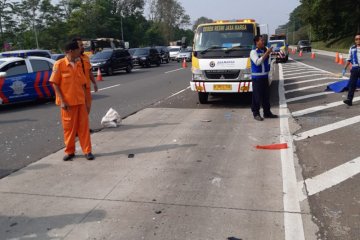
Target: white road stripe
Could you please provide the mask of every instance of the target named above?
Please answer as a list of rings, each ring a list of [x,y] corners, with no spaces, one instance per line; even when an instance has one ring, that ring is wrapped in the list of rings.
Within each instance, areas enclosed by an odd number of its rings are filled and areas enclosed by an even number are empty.
[[[289,110],[287,107],[284,91],[284,79],[283,75],[282,64],[279,64],[279,94],[280,102],[279,100],[280,127],[281,131],[280,138],[280,142],[286,142],[290,148],[281,150],[282,175],[283,181],[283,186],[284,222],[285,240],[305,240],[303,223],[302,219],[301,210],[299,202],[299,198],[297,188],[297,181],[295,169],[294,158],[293,152],[294,152],[292,136],[291,137],[289,126]]]
[[[167,100],[179,94],[180,94],[188,89],[190,89],[190,86],[178,92],[173,94],[165,99],[166,100]]]
[[[317,76],[321,75],[322,76],[325,74],[323,73],[316,73],[318,74],[306,75],[299,76],[293,77],[286,77],[285,80],[296,79],[308,77]]]
[[[304,71],[311,70],[307,67],[296,67],[292,68],[289,68],[283,71],[285,72],[283,72],[284,74],[294,71]]]
[[[306,83],[322,80],[332,80],[337,79],[339,78],[328,77],[324,77],[322,78],[318,78],[309,80],[299,81],[289,83],[285,84],[284,85],[284,86],[288,86],[298,84]]]
[[[291,71],[290,73],[292,74],[290,74],[284,73],[284,78],[287,79],[289,77],[299,75],[306,73],[306,74],[311,73],[317,73],[320,71],[316,70],[308,70],[305,72],[303,71],[299,72],[295,72],[295,73]]]
[[[308,86],[300,88],[290,90],[286,91],[285,90],[285,94],[295,92],[301,91],[309,89],[317,88],[318,87],[327,86],[327,85],[335,82],[331,82],[327,83],[324,83],[316,85]]]
[[[306,70],[310,70],[306,67],[301,67],[303,68],[298,68],[290,69],[286,71],[284,69],[284,72],[283,72],[285,76],[287,73],[294,72],[300,72],[301,71],[302,72]],[[315,72],[315,69],[314,70]]]
[[[166,72],[164,73],[166,74],[174,72],[181,70],[185,69],[184,68],[180,68],[178,69],[177,69]]]
[[[307,138],[319,135],[345,127],[355,124],[360,122],[360,116],[355,116],[357,117],[354,117],[347,119],[334,123],[330,124],[320,127],[304,132],[297,134],[294,136],[294,140],[298,141],[303,140]]]
[[[313,178],[305,180],[306,188],[309,196],[311,196],[334,186],[360,173],[360,156],[358,158],[343,164],[330,170],[323,173]]]
[[[327,91],[329,92],[323,92],[312,94],[307,95],[298,97],[292,98],[286,100],[287,103],[297,101],[306,99],[320,96],[325,95],[332,94],[335,92],[331,92]]]
[[[112,86],[111,86],[99,89],[97,90],[100,91],[101,91],[113,88],[120,86],[122,84],[117,84]],[[94,91],[90,91],[93,93],[94,93]]]
[[[339,106],[344,105],[343,101],[338,101],[336,102],[330,103],[323,105],[310,108],[302,110],[297,111],[292,113],[293,118],[294,117],[297,117],[312,113],[324,110],[330,108]],[[355,97],[353,100],[353,102],[360,101],[360,97]]]

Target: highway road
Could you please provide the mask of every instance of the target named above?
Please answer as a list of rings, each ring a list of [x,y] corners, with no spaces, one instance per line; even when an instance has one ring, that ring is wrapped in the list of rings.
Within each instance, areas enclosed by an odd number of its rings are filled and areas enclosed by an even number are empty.
[[[250,109],[251,95],[213,95],[205,106],[199,104],[195,93],[189,90],[190,69],[181,69],[177,63],[146,69],[137,69],[131,74],[119,73],[100,82],[100,92],[94,94],[93,110],[90,117],[92,129],[99,129],[101,118],[111,106],[126,118],[118,129],[107,129],[92,134],[96,160],[90,164],[79,157],[72,163],[61,162],[62,135],[59,123],[59,109],[52,103],[36,103],[0,109],[1,122],[0,141],[5,143],[1,148],[0,170],[3,178],[0,182],[0,197],[5,200],[0,214],[1,229],[9,240],[31,234],[45,238],[82,239],[218,239],[233,240],[258,239],[290,240],[319,239],[358,240],[360,235],[360,149],[357,145],[360,128],[360,97],[357,92],[353,107],[347,107],[342,102],[346,93],[337,94],[325,91],[327,84],[338,80],[342,67],[334,62],[334,58],[318,55],[313,60],[306,52],[303,57],[292,55],[290,61],[275,65],[276,72],[270,89],[273,112],[280,115],[280,119],[267,119],[263,122],[254,121]],[[289,148],[284,150],[258,150],[255,146],[281,143],[288,143]],[[16,227],[10,218],[19,225],[27,223],[27,228]],[[10,172],[20,170],[6,177]]]
[[[0,163],[0,178],[48,155],[57,151],[63,147],[63,139],[60,118],[60,110],[51,102],[44,103],[33,103],[21,104],[0,108],[0,150],[1,154]],[[173,63],[161,65],[160,67],[144,68],[135,68],[131,75],[121,71],[110,77],[104,75],[104,81],[98,83],[100,91],[93,94],[93,105],[90,117],[91,128],[96,130],[101,128],[101,119],[111,107],[118,111],[122,117],[126,117],[171,95],[188,87],[189,83],[189,70],[184,71],[179,63]]]

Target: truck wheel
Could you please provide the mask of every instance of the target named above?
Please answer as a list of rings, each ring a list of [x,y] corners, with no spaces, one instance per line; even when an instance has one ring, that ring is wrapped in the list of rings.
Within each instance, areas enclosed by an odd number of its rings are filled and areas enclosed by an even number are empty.
[[[204,104],[208,103],[208,97],[209,93],[207,93],[199,92],[198,95],[200,104]]]

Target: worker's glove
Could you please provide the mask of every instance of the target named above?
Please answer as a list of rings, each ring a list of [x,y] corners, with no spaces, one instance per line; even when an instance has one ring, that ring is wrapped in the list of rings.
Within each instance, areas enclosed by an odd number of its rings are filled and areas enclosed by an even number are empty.
[[[342,72],[342,76],[345,76],[346,73],[346,69],[343,69]]]

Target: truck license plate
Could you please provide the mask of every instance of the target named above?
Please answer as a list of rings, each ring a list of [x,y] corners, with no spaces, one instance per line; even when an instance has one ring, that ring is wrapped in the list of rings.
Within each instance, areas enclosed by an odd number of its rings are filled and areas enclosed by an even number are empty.
[[[214,85],[213,89],[216,90],[224,90],[231,91],[232,89],[232,85]]]

